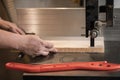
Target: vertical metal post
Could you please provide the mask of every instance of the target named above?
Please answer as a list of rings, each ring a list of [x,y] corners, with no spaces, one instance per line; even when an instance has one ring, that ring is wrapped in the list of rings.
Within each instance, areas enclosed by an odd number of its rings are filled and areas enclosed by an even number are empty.
[[[90,35],[90,46],[93,47],[94,47],[95,42],[95,38],[91,37],[93,36],[89,34],[93,29],[95,29],[94,23],[96,22],[94,21],[98,21],[98,0],[86,0],[86,6],[85,4],[86,8],[86,37],[89,37]]]
[[[95,38],[90,37],[90,46],[93,47],[95,46]]]
[[[107,26],[109,27],[113,27],[113,12],[114,4],[114,0],[106,0],[106,16]]]

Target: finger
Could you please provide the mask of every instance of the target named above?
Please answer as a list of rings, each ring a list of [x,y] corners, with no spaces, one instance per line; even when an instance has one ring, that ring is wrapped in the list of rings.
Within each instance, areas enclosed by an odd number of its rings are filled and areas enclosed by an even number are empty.
[[[52,43],[44,41],[44,46],[49,49],[49,48],[53,48],[54,45]]]
[[[42,40],[38,35],[38,38],[41,44],[46,48],[52,48],[54,45],[52,43]]]
[[[35,53],[37,56],[41,55],[45,55],[45,56],[49,54],[49,49],[45,48],[46,47],[42,47]]]
[[[8,26],[5,22],[1,22],[0,25],[2,29],[9,30],[9,24]]]
[[[24,34],[25,36],[25,34],[16,24],[7,22],[10,24],[8,24],[10,28],[11,27],[14,31],[14,32],[18,33],[22,35]]]
[[[19,34],[24,35],[26,34],[20,29],[18,27],[16,30]]]
[[[40,55],[47,56],[49,53],[49,51],[40,51],[34,55],[38,56]]]
[[[11,31],[17,34],[19,34],[19,33],[16,29],[10,28]]]
[[[48,52],[44,51],[40,53],[43,53],[40,55],[46,56],[50,53]]]
[[[43,55],[47,56],[49,53],[56,53],[57,51],[58,50],[54,48],[48,49],[49,48],[45,48],[40,52],[44,54]]]
[[[48,50],[50,51],[48,52],[55,52],[55,54],[58,50],[56,48],[52,48]]]
[[[14,31],[22,35],[26,35],[25,34],[21,29],[16,26],[18,25],[13,24],[14,27],[11,27],[15,30]]]

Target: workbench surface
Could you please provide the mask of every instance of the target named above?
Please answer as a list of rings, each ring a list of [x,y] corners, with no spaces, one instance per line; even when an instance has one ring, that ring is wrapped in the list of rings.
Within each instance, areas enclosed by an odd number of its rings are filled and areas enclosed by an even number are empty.
[[[53,56],[44,58],[42,56],[41,58],[43,59],[38,58],[32,59],[27,59],[19,60],[21,61],[16,60],[16,58],[18,54],[15,54],[8,51],[1,51],[0,58],[0,65],[1,63],[0,70],[0,78],[6,80],[11,80],[15,79],[17,80],[21,80],[23,76],[23,80],[33,80],[33,79],[37,80],[39,78],[47,79],[50,78],[55,79],[62,78],[60,79],[66,78],[64,77],[65,75],[68,80],[69,78],[73,79],[74,80],[76,78],[89,76],[90,77],[120,77],[120,71],[115,72],[111,71],[89,71],[79,70],[67,71],[57,72],[41,73],[23,73],[19,71],[9,70],[5,69],[5,66],[4,66],[6,62],[14,61],[14,62],[31,63],[42,63],[40,64],[47,63],[51,63],[68,62],[74,62],[78,61],[82,62],[91,61],[100,61],[107,60],[109,62],[116,63],[120,63],[120,50],[119,52],[120,45],[117,44],[120,44],[120,41],[105,41],[105,52],[104,54],[96,53],[58,53]],[[74,78],[70,78],[72,77],[74,77]],[[5,76],[7,75],[8,77]]]
[[[37,57],[33,59],[30,59],[30,62],[34,64],[44,64],[59,63],[74,62],[82,62],[97,61],[102,61],[106,60],[104,55],[106,54],[96,53],[79,53],[73,52],[71,53],[59,53],[45,57]],[[32,76],[30,75],[35,76],[119,76],[119,74],[117,75],[116,73],[120,73],[120,72],[102,71],[93,71],[77,70],[74,70],[70,71],[66,71],[54,72],[38,73],[24,73],[23,76]]]
[[[119,50],[120,46],[116,44],[120,44],[120,42],[114,41],[115,42],[111,41],[107,41],[105,42],[106,46],[106,50],[105,54],[95,53],[58,53],[53,56],[44,58],[43,59],[37,58],[31,60],[31,62],[37,64],[35,63],[39,64],[52,63],[57,63],[72,62],[76,62],[81,61],[79,62],[94,61],[102,61],[107,60],[108,62],[115,63],[120,63],[120,57],[119,59],[120,55],[119,52],[120,52]],[[95,71],[79,70],[74,70],[70,71],[66,71],[56,72],[38,73],[24,73],[23,76],[24,80],[40,79],[48,79],[48,77],[52,79],[70,79],[68,78],[73,77],[69,80],[73,80],[81,77],[87,77],[85,76],[90,77],[120,77],[120,71]]]

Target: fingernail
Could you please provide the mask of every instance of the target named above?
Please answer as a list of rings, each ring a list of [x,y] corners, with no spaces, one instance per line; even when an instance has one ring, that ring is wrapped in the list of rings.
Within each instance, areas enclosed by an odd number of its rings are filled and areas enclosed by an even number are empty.
[[[42,55],[44,56],[46,56],[50,53],[48,52],[43,52]]]

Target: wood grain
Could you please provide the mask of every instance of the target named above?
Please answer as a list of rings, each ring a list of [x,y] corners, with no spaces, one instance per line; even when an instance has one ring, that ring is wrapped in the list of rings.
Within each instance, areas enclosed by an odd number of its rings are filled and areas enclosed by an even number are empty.
[[[84,38],[83,38],[79,40],[73,40],[75,39],[69,40],[45,40],[48,41],[54,44],[54,47],[57,48],[58,52],[93,52],[104,53],[104,38],[102,37],[100,37],[96,39],[95,42],[95,47],[90,47],[90,41],[88,37],[88,39]]]

